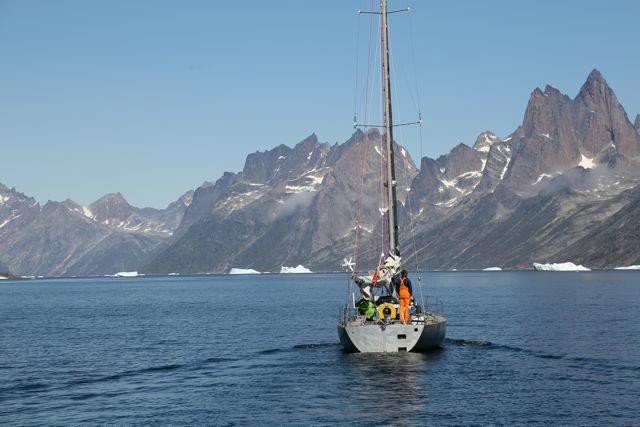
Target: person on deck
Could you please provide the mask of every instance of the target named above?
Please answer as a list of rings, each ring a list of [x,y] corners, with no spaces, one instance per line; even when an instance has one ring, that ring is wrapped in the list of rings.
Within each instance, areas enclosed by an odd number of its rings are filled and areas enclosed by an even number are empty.
[[[400,311],[400,319],[403,324],[411,323],[411,318],[409,308],[413,294],[411,281],[408,277],[408,272],[405,270],[401,270],[400,277],[396,279],[396,291],[399,299]]]

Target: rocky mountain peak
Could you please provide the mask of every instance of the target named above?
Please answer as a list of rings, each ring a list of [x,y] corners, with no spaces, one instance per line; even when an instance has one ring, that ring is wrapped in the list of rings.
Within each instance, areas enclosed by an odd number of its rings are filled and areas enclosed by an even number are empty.
[[[598,86],[607,85],[607,83],[604,77],[601,72],[597,69],[594,68],[590,73],[586,81],[585,86]]]
[[[581,101],[594,112],[602,111],[604,112],[608,109],[617,109],[622,110],[623,108],[619,103],[615,94],[601,73],[595,68],[589,75],[586,81],[581,88],[576,98],[576,101]]]
[[[105,195],[96,201],[90,206],[97,207],[101,205],[113,206],[124,205],[129,206],[129,204],[124,197],[120,192],[114,193],[109,193]]]
[[[544,95],[547,96],[553,96],[564,97],[565,95],[558,89],[552,86],[548,85],[545,86]]]
[[[128,203],[121,193],[111,193],[107,194],[96,201],[89,206],[87,214],[98,222],[104,223],[108,225],[117,221],[123,221],[127,219],[133,210],[132,206]]]
[[[243,178],[255,183],[265,183],[273,181],[278,182],[298,177],[304,172],[317,167],[321,167],[325,157],[330,148],[329,144],[319,142],[316,135],[313,134],[298,143],[292,148],[285,145],[280,145],[273,149],[262,152],[258,151],[247,156],[242,173]]]
[[[629,119],[623,107],[618,100],[614,92],[598,70],[593,70],[587,79],[573,103],[577,118],[582,122],[577,126],[581,133],[582,147],[592,155],[596,155],[612,144],[619,153],[629,157],[634,157],[640,154],[640,138],[637,131]]]
[[[502,140],[494,133],[490,131],[485,131],[480,134],[477,138],[473,148],[478,151],[485,152],[489,152],[491,146],[496,143],[502,142]]]

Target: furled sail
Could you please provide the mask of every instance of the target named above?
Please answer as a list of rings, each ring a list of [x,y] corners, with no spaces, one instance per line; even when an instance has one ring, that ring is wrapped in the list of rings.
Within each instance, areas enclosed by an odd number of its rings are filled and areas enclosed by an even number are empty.
[[[388,287],[391,283],[393,277],[399,272],[401,265],[401,257],[391,254],[386,259],[384,263],[377,268],[372,275],[364,276],[357,276],[354,280],[359,287],[362,295],[367,299],[371,299],[371,287]]]

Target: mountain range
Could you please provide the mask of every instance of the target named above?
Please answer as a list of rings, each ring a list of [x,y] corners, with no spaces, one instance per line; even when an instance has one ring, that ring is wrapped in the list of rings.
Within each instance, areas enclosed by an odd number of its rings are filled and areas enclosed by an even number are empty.
[[[250,268],[260,271],[279,271],[282,266],[304,265],[315,271],[339,271],[341,260],[357,252],[361,269],[374,267],[383,249],[384,188],[380,178],[385,153],[382,134],[377,129],[355,132],[344,144],[320,142],[315,133],[292,147],[283,145],[247,156],[242,172],[227,172],[215,182],[209,182],[183,195],[165,209],[133,208],[119,193],[107,195],[87,207],[69,200],[41,205],[34,199],[0,184],[0,259],[13,274],[42,275],[98,275],[130,270],[159,274],[176,273],[224,273],[233,268]],[[521,125],[504,138],[490,131],[482,132],[473,145],[460,144],[438,158],[423,157],[418,168],[405,148],[395,144],[401,247],[406,263],[432,269],[469,269],[496,266],[507,268],[530,268],[532,262],[572,261],[596,268],[607,268],[640,263],[640,114],[633,124],[601,73],[594,69],[574,99],[552,87],[536,88],[531,94]]]

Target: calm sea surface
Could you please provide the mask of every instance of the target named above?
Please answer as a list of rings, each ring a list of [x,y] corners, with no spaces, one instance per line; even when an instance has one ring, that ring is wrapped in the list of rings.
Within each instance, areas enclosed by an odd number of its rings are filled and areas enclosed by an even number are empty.
[[[427,354],[343,354],[337,340],[336,321],[339,307],[346,295],[344,275],[279,275],[50,280],[0,282],[0,424],[140,423],[211,424],[349,423],[459,424],[463,423],[640,424],[640,272],[545,273],[525,272],[451,272],[426,274],[428,293],[443,300],[449,321],[444,349]]]

